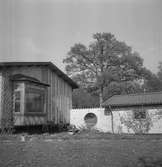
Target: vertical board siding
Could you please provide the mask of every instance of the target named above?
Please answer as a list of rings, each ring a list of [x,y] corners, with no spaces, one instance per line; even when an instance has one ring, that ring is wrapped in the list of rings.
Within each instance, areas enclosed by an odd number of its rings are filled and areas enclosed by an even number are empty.
[[[51,104],[50,109],[51,120],[55,120],[53,119],[54,117],[53,112],[52,108],[53,110],[53,96],[52,98],[53,90],[53,84],[52,80],[53,76],[52,75],[52,71],[50,69],[50,85],[51,85],[50,89],[51,87],[50,96],[51,103],[49,104]]]
[[[43,80],[40,80],[44,83],[48,83],[49,85],[48,78],[48,67],[44,66],[46,67],[42,67],[41,70],[41,79]],[[48,102],[49,104],[48,99],[48,93],[49,89],[48,91],[49,87],[48,89],[47,87],[46,92],[47,90],[46,95],[46,113],[47,113],[45,121],[45,123],[48,119],[48,107],[49,109]]]
[[[48,74],[48,68],[46,67],[42,67],[41,69],[42,77],[41,75],[42,80],[41,81],[45,83],[48,83],[48,77],[47,72]]]
[[[2,95],[2,100],[1,98],[2,102],[2,109],[1,107],[2,111],[1,126],[3,128],[7,128],[12,127],[14,123],[13,120],[13,106],[12,99],[13,101],[12,88],[12,84],[9,79],[9,77],[10,73],[6,70],[5,70],[2,75],[2,93],[1,91]]]
[[[53,103],[54,107],[53,105],[55,116],[55,122],[57,125],[58,120],[57,115],[57,108],[56,103],[57,89],[57,77],[55,73],[53,73],[54,83],[54,94],[53,99],[54,105]]]
[[[48,102],[49,100],[48,107],[48,120],[52,121],[56,124],[62,123],[66,123],[65,124],[70,122],[70,113],[71,105],[69,104],[72,104],[72,99],[70,99],[72,94],[72,88],[59,76],[53,71],[52,72],[49,68],[48,73],[48,82],[50,85],[48,93]]]
[[[1,129],[1,125],[2,111],[2,102],[1,104],[2,100],[2,72],[0,72],[0,127]]]
[[[55,93],[54,95],[55,99],[55,103],[52,103],[56,105],[55,107],[52,107],[56,109],[55,114],[56,112],[55,116],[56,114],[56,119],[55,119],[57,123],[69,123],[70,121],[70,110],[72,106],[69,105],[70,102],[72,105],[72,99],[70,99],[72,94],[72,88],[61,78],[55,74],[54,76],[55,78]]]
[[[54,102],[55,94],[55,77],[53,72],[52,75],[52,82],[51,80],[52,84],[51,82],[52,90],[52,95],[51,93],[52,97],[51,96],[52,103],[52,119],[54,122],[55,123],[56,123],[55,118],[55,100]]]
[[[51,80],[50,75],[51,71],[52,70],[48,69],[48,74],[47,72],[48,78],[48,82],[50,85],[50,87],[48,89],[48,105],[47,103],[48,107],[48,111],[47,109],[48,116],[48,120],[51,121],[52,120],[51,117],[51,89],[52,85],[51,84]]]

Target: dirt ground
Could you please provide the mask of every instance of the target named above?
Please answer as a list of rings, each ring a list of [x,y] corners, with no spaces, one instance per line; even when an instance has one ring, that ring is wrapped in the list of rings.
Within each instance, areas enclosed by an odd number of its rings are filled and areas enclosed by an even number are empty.
[[[26,136],[25,141],[21,141],[21,135],[2,137],[0,137],[0,167],[139,167],[144,167],[162,166],[162,136],[136,136],[101,134],[88,134],[70,135],[67,133],[60,134],[48,135],[38,135]]]

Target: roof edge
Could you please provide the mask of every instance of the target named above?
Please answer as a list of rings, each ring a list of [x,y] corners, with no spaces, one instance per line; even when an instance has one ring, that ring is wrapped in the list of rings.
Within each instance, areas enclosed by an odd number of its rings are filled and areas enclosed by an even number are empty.
[[[144,101],[140,102],[142,103],[139,102],[135,104],[136,103],[125,103],[127,102],[119,103],[112,103],[111,101],[116,99],[117,98],[126,98],[124,97],[128,98],[132,96],[134,97],[138,97],[139,95],[140,99],[142,95],[142,98],[146,98],[147,96],[158,95],[162,95],[162,91],[158,91],[156,92],[144,92],[132,94],[115,95],[114,95],[104,101],[102,104],[105,108],[105,106],[109,106],[120,107],[125,106],[140,105],[138,106],[143,105],[148,105],[148,103],[148,102]],[[162,104],[162,101],[151,101],[153,102],[149,102],[152,105],[153,104],[157,105]]]
[[[107,99],[105,100],[107,100],[112,97],[116,96],[120,97],[121,96],[131,96],[144,95],[157,94],[162,94],[162,91],[156,91],[152,92],[143,92],[137,93],[123,94],[119,94],[121,95],[117,94],[113,95]]]
[[[58,75],[59,76],[61,76],[64,80],[65,81],[69,83],[73,89],[79,88],[80,87],[76,84],[78,83],[76,83],[62,71],[54,64],[50,61],[48,62],[0,62],[0,67],[16,66],[48,66],[50,69],[55,71]]]

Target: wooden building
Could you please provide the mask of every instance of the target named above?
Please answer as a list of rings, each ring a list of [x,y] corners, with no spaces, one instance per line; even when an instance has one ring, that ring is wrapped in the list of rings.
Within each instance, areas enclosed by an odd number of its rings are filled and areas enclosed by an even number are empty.
[[[48,121],[52,121],[56,124],[70,124],[70,110],[72,107],[72,93],[73,89],[78,88],[77,84],[74,82],[65,74],[53,64],[50,62],[1,62],[0,65],[0,127],[7,127],[13,125],[17,126],[26,125],[39,125],[44,124]]]

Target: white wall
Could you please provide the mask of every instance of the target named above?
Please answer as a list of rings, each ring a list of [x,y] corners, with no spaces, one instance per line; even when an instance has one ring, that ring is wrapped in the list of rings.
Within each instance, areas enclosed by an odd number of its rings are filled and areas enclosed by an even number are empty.
[[[111,117],[109,116],[105,116],[104,113],[104,108],[87,108],[85,109],[72,109],[70,115],[70,124],[74,125],[78,128],[87,126],[86,125],[84,119],[85,115],[89,113],[94,113],[96,115],[97,119],[97,123],[94,127],[94,129],[95,129],[105,132],[111,132]]]
[[[86,125],[84,119],[85,115],[89,113],[94,113],[97,117],[97,124],[93,127],[96,129],[105,132],[112,132],[111,121],[111,115],[105,115],[104,112],[104,108],[87,108],[83,109],[72,109],[70,114],[70,124],[74,125],[79,128],[80,127],[86,127]],[[128,126],[121,121],[121,118],[123,118],[127,120],[131,120],[133,117],[133,113],[132,109],[128,109],[130,110],[114,110],[113,113],[113,118],[114,132],[117,133],[134,133],[134,132],[133,128],[128,128]],[[150,127],[148,133],[162,133],[162,109],[158,108],[154,108],[150,109],[147,109],[147,117],[148,115],[151,119]]]
[[[152,121],[153,125],[150,130],[149,133],[162,133],[162,108],[160,109],[149,109],[148,112],[150,116],[152,119]]]
[[[121,118],[122,117],[123,117],[127,119],[129,119],[129,116],[130,118],[133,114],[131,110],[127,110],[123,111],[119,110],[120,111],[113,111],[113,118],[114,132],[117,133],[133,133],[133,131],[123,124],[122,125]]]
[[[117,111],[113,111],[114,119],[114,132],[117,133],[134,133],[134,132],[133,128],[129,128],[124,124],[121,122],[121,117],[126,118],[124,119],[130,120],[134,117],[133,115],[133,111],[131,110],[115,110]],[[148,133],[162,133],[162,109],[158,108],[155,108],[149,109],[150,108],[146,109],[147,113],[147,118],[150,118],[150,122],[149,129]]]

